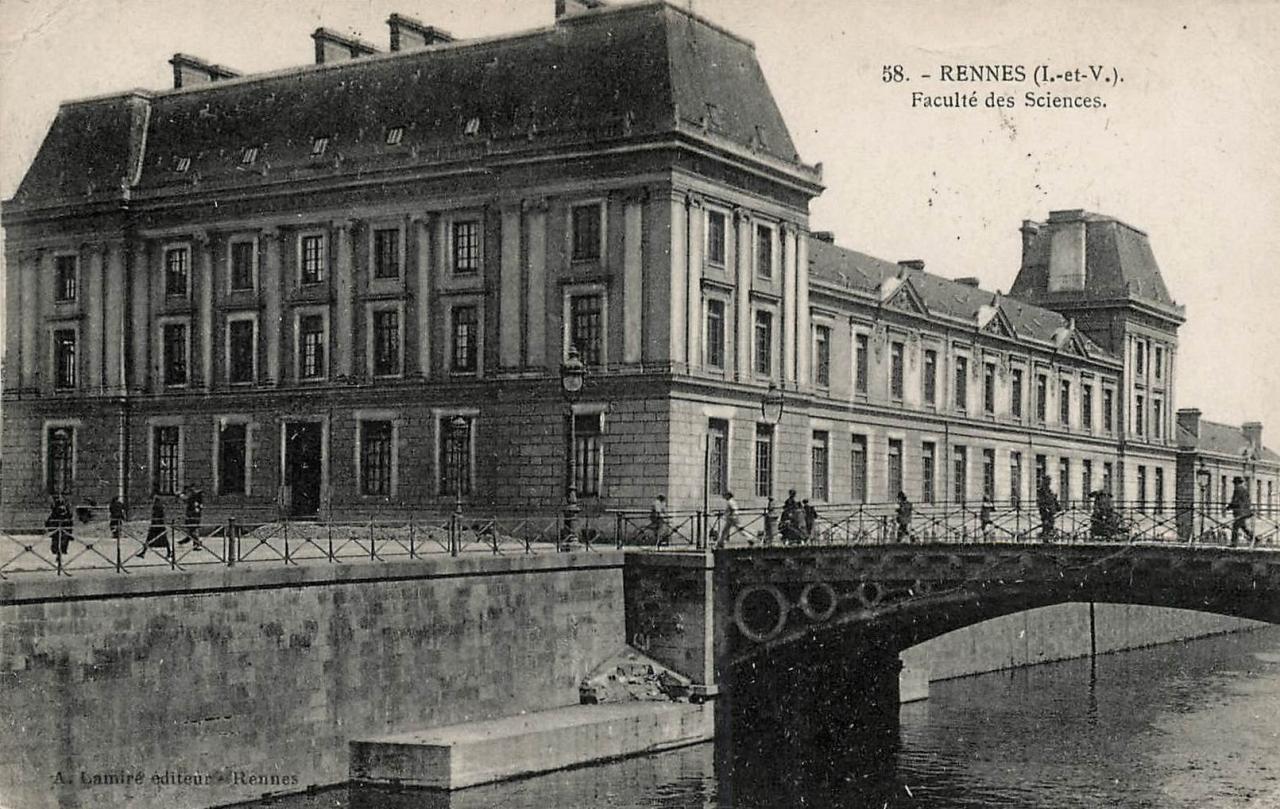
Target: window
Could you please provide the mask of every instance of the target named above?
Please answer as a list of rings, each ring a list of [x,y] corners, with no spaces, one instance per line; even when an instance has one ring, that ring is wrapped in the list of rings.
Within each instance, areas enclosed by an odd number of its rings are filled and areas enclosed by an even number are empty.
[[[259,151],[258,147],[251,146],[243,149],[241,157],[241,165],[251,165],[255,163],[258,156]]]
[[[1069,381],[1065,380],[1060,380],[1059,405],[1059,418],[1060,424],[1064,427],[1070,427],[1070,405],[1071,385]]]
[[[814,330],[814,376],[816,384],[827,388],[830,384],[830,344],[831,328],[825,325],[815,325]]]
[[[46,432],[47,450],[47,476],[46,485],[49,494],[58,495],[69,495],[74,476],[75,429],[69,426],[49,427]]]
[[[773,278],[773,230],[769,227],[762,225],[756,225],[756,271],[762,278]]]
[[[254,276],[255,244],[251,241],[236,241],[229,244],[230,280],[230,290],[235,291],[252,291],[255,286]]]
[[[1163,402],[1160,397],[1152,397],[1152,429],[1153,437],[1158,440],[1163,438],[1164,413]]]
[[[984,363],[983,376],[983,401],[984,413],[988,415],[993,415],[995,411],[995,407],[996,367],[994,363]]]
[[[707,236],[706,240],[707,258],[708,263],[717,266],[724,266],[726,259],[726,218],[725,213],[710,209],[707,213]]]
[[[1016,419],[1021,419],[1023,415],[1023,370],[1015,367],[1011,372],[1010,405],[1010,411],[1012,416]]]
[[[706,332],[706,366],[723,369],[725,360],[725,307],[724,302],[718,299],[707,299],[706,306],[705,326]]]
[[[395,310],[381,310],[373,312],[372,336],[373,340],[373,375],[378,376],[388,376],[400,373],[401,357],[399,312]]]
[[[935,405],[937,400],[937,350],[927,348],[924,352],[923,369],[923,400],[926,405]]]
[[[896,439],[889,439],[887,457],[887,495],[895,498],[898,492],[904,491],[903,476],[903,441]]]
[[[222,495],[236,494],[240,495],[247,494],[247,426],[243,424],[234,424],[228,423],[220,428],[218,436],[218,493]]]
[[[1114,391],[1104,387],[1102,397],[1102,427],[1104,432],[1110,433],[1114,431]]]
[[[153,467],[153,490],[154,494],[175,495],[180,491],[179,477],[180,431],[179,426],[158,426],[154,428],[153,441],[154,450]]]
[[[77,296],[78,278],[77,255],[60,255],[55,258],[55,269],[54,290],[55,302],[73,302]]]
[[[307,315],[299,319],[300,362],[299,375],[305,379],[318,379],[326,376],[326,338],[324,317],[320,315]]]
[[[576,478],[574,482],[578,495],[586,497],[599,497],[601,492],[603,457],[602,426],[601,413],[574,414],[575,445],[573,449],[575,458],[574,469]]]
[[[955,360],[954,403],[955,408],[962,413],[966,411],[967,403],[968,359],[962,356],[957,356]]]
[[[441,417],[439,422],[440,442],[439,493],[443,496],[463,496],[470,495],[472,490],[471,457],[471,447],[474,419],[462,416]]]
[[[1093,492],[1093,462],[1087,458],[1082,461],[1082,474],[1081,478],[1082,488],[1081,493],[1083,498],[1087,499]]]
[[[1140,436],[1144,434],[1145,423],[1144,419],[1145,403],[1145,399],[1143,395],[1139,394],[1135,396],[1134,419],[1134,424],[1135,434]]]
[[[473,305],[455,306],[452,311],[452,330],[451,371],[459,373],[474,373],[477,369],[477,353],[478,330],[477,307]]]
[[[1144,361],[1145,357],[1144,344],[1140,341],[1135,341],[1135,372],[1136,376],[1141,377],[1145,372],[1145,365]]]
[[[464,134],[468,136],[475,136],[479,134],[481,126],[481,121],[480,117],[472,117],[466,122],[464,129]]]
[[[1157,346],[1154,348],[1153,369],[1155,380],[1163,380],[1164,353],[1163,347]]]
[[[165,292],[167,296],[184,296],[188,295],[189,271],[189,250],[185,247],[169,248],[164,252],[165,268]]]
[[[963,446],[955,446],[953,450],[953,499],[956,504],[965,504],[967,491],[967,449]]]
[[[1037,374],[1036,381],[1036,401],[1035,405],[1036,409],[1035,413],[1037,422],[1044,423],[1047,419],[1047,376],[1044,374]]]
[[[301,284],[315,284],[323,282],[325,278],[325,242],[323,234],[311,234],[302,236],[300,242],[301,264]]]
[[[394,126],[387,129],[385,137],[385,145],[392,146],[400,145],[403,139],[404,128],[400,126]]]
[[[187,329],[185,324],[170,323],[162,326],[163,381],[165,385],[176,386],[186,384],[188,379],[187,342]]]
[[[755,347],[754,368],[757,375],[772,376],[772,312],[757,310],[755,314]]]
[[[855,346],[855,392],[865,394],[868,390],[868,360],[869,340],[868,335],[861,333],[856,333],[854,338]]]
[[[923,442],[921,453],[921,503],[930,504],[935,502],[936,482],[936,445],[932,442]]]
[[[1081,389],[1081,427],[1086,430],[1093,430],[1093,384],[1084,384]]]
[[[228,322],[228,348],[227,365],[228,383],[233,384],[242,384],[253,383],[255,376],[256,346],[256,323],[251,319],[240,318]]]
[[[570,296],[570,344],[578,349],[582,362],[588,366],[599,366],[603,364],[604,356],[604,348],[602,318],[603,308],[601,295],[597,293]]]
[[[829,434],[824,431],[814,431],[812,438],[811,451],[812,499],[819,501],[826,501],[829,497],[828,461],[829,441]]]
[[[374,267],[374,277],[380,279],[390,279],[399,278],[401,270],[400,249],[400,230],[392,228],[374,230],[373,235]]]
[[[1157,466],[1154,470],[1154,514],[1162,514],[1164,505],[1164,469]],[[1260,495],[1260,482],[1258,483]]]
[[[391,421],[360,421],[360,491],[361,495],[380,496],[390,495],[392,478],[393,428]]]
[[[707,448],[707,459],[708,490],[711,495],[723,495],[728,489],[729,468],[728,463],[728,422],[720,419],[710,419],[708,423]]]
[[[598,260],[601,256],[603,237],[602,223],[603,215],[603,207],[600,202],[573,206],[571,210],[572,242],[572,261],[585,261]]]
[[[460,275],[477,273],[479,269],[480,249],[480,223],[476,220],[454,221],[452,228],[452,248],[453,272]]]
[[[177,173],[185,173],[189,170],[191,163],[191,159],[188,157],[175,157],[174,171]]]
[[[1015,451],[1010,453],[1009,474],[1010,472],[1009,497],[1012,507],[1016,509],[1020,508],[1020,504],[1022,489],[1022,453]]]
[[[901,400],[904,395],[904,377],[905,371],[904,344],[900,342],[892,342],[890,346],[890,396],[896,400]]]
[[[759,497],[772,497],[773,465],[773,429],[770,425],[757,424],[756,428],[755,449],[755,494]]]
[[[1070,507],[1071,500],[1070,469],[1070,458],[1060,458],[1058,474],[1059,496],[1062,508],[1066,509]]]
[[[310,153],[311,157],[318,157],[323,155],[326,151],[329,140],[329,137],[314,137]]]
[[[982,454],[983,456],[983,495],[994,500],[995,496],[995,464],[996,462],[994,449],[984,449]]]
[[[1113,464],[1110,462],[1104,462],[1102,476],[1101,489],[1109,494],[1114,494],[1113,487]]]
[[[852,435],[851,462],[851,503],[865,503],[868,497],[867,476],[867,467],[866,436],[860,435]]]
[[[77,384],[77,338],[76,331],[72,329],[60,329],[53,332],[54,353],[55,385],[56,389],[74,389]]]
[[[1141,464],[1137,468],[1137,511],[1144,512],[1146,508],[1147,492],[1147,467]]]
[[[1040,489],[1041,483],[1048,475],[1047,468],[1047,456],[1038,453],[1035,457],[1035,472],[1034,483],[1036,492]]]

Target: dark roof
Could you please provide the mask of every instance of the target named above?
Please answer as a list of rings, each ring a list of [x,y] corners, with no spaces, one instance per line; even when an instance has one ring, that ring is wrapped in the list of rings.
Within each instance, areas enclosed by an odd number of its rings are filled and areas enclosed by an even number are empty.
[[[142,191],[166,187],[240,185],[403,168],[502,153],[545,150],[559,145],[649,138],[678,132],[729,143],[805,170],[757,61],[753,45],[693,14],[660,2],[603,9],[565,18],[553,26],[504,37],[460,42],[165,91],[65,104],[13,201],[20,203],[75,201],[106,184],[119,191],[122,178],[133,179],[127,158],[145,144],[145,162],[136,187]],[[137,107],[150,110],[145,139],[133,124]],[[396,125],[405,128],[400,146],[386,146],[385,130]],[[323,157],[310,156],[314,137],[330,138]],[[245,147],[260,149],[253,166],[240,165]],[[179,157],[191,159],[186,172],[174,171]]]
[[[943,315],[976,324],[985,307],[996,305],[1008,319],[1018,338],[1051,343],[1071,325],[1067,318],[1053,311],[923,271],[905,268],[896,263],[810,237],[810,280],[870,295],[878,294],[884,281],[901,276],[908,280],[931,314]],[[1116,359],[1082,333],[1076,332],[1092,358]]]
[[[1194,443],[1198,451],[1230,456],[1241,458],[1251,444],[1240,427],[1199,419],[1199,437],[1198,441],[1180,424],[1177,429],[1178,444]],[[1261,451],[1260,460],[1276,463],[1280,461],[1280,455],[1264,446]]]

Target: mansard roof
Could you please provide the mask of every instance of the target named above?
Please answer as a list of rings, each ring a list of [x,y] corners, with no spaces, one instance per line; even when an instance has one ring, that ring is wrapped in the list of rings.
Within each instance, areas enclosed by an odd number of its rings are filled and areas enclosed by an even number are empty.
[[[1251,449],[1250,441],[1241,428],[1204,419],[1199,419],[1199,439],[1193,436],[1180,424],[1177,428],[1177,437],[1180,445],[1189,442],[1194,443],[1198,452],[1211,453],[1233,457],[1238,460],[1243,460],[1247,451]],[[1280,455],[1263,445],[1258,460],[1270,463],[1280,463]]]
[[[583,144],[605,146],[683,134],[765,159],[817,182],[817,170],[803,165],[762,72],[752,44],[691,13],[660,1],[602,9],[564,18],[552,26],[503,37],[466,41],[232,79],[161,92],[142,91],[63,105],[12,202],[22,205],[44,205],[120,196],[122,185],[140,192],[268,184],[340,174],[363,174]],[[402,126],[401,143],[389,146],[386,132]],[[323,155],[312,155],[315,138],[329,138]],[[241,160],[251,146],[259,149],[253,162]]]
[[[820,239],[811,237],[809,242],[810,272],[811,282],[848,290],[878,299],[885,284],[894,283],[901,275],[901,284],[909,286],[924,304],[930,316],[942,316],[971,324],[976,329],[987,325],[996,319],[989,310],[994,307],[998,310],[999,322],[1012,328],[1015,339],[1039,343],[1050,350],[1064,348],[1063,334],[1065,329],[1090,358],[1113,362],[1118,360],[1081,332],[1075,331],[1070,320],[1056,312],[917,269],[913,269]]]

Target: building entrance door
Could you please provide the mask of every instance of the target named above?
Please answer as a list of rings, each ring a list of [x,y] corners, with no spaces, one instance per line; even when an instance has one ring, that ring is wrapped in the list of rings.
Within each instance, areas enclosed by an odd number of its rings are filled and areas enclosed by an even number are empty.
[[[295,517],[305,517],[314,516],[318,513],[320,505],[322,465],[321,438],[321,424],[317,422],[291,422],[285,424],[285,480],[291,494],[289,505],[289,515]]]

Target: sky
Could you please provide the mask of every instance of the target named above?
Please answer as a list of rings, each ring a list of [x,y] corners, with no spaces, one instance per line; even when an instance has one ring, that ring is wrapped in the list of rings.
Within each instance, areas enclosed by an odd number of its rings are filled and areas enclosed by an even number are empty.
[[[826,190],[811,206],[812,229],[834,231],[837,242],[890,260],[920,258],[930,271],[949,277],[977,276],[985,288],[1008,290],[1019,268],[1021,220],[1045,218],[1050,210],[1083,208],[1116,216],[1148,233],[1168,287],[1188,313],[1179,334],[1178,407],[1199,407],[1207,418],[1232,424],[1261,419],[1268,444],[1280,447],[1280,330],[1270,318],[1280,315],[1280,291],[1274,267],[1280,252],[1280,56],[1280,0],[1223,2],[1200,0],[1038,2],[897,0],[679,0],[682,4],[751,40],[804,161],[823,164]],[[138,87],[160,90],[171,86],[171,54],[182,51],[250,73],[313,62],[312,30],[321,25],[387,46],[386,19],[392,11],[407,14],[466,38],[497,35],[551,23],[553,0],[0,0],[0,199],[11,197],[62,101]],[[980,101],[992,89],[1018,100],[1035,86],[939,82],[942,66],[960,64],[1048,65],[1056,73],[1067,67],[1104,66],[1124,81],[1104,86],[1053,84],[1054,95],[1098,95],[1106,101],[1105,109],[987,108]],[[932,96],[977,89],[981,106],[967,109],[912,108],[913,90]],[[902,64],[907,82],[884,83],[884,66]]]

